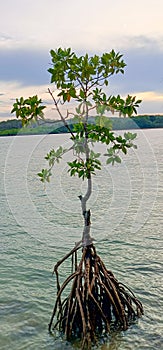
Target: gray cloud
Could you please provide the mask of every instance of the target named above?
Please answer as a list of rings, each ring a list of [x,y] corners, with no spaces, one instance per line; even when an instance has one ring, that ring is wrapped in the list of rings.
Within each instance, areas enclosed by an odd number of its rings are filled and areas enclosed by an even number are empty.
[[[14,39],[10,36],[6,34],[2,33],[0,33],[0,40],[1,44],[3,42],[9,41]]]
[[[1,121],[6,120],[10,119],[9,118],[9,113],[5,112],[7,113],[3,112],[1,113],[0,111],[0,117]],[[15,119],[15,117],[12,118]],[[10,118],[11,120],[11,115]]]
[[[124,59],[127,65],[124,77],[120,74],[110,79],[111,87],[119,92],[124,93],[135,91],[155,91],[159,92],[163,91],[163,51],[155,40],[144,37],[134,37],[130,43],[129,41],[129,46],[120,50],[124,55]],[[39,50],[20,49],[15,50],[11,50],[1,50],[0,59],[0,80],[7,81],[17,81],[23,86],[48,84],[50,81],[50,77],[47,71],[50,63],[50,55],[45,49]]]
[[[111,81],[113,86],[125,93],[137,91],[143,92],[148,91],[163,92],[163,55],[162,42],[159,46],[159,42],[153,39],[147,37],[141,36],[133,38],[129,41],[129,46],[122,50],[127,67],[126,66],[125,71],[124,78],[120,75],[113,77]]]
[[[122,95],[131,94],[141,92],[152,91],[156,93],[163,93],[163,52],[161,44],[156,40],[141,36],[142,37],[136,37],[131,39],[127,38],[126,43],[123,47],[115,47],[115,50],[122,52],[124,60],[127,65],[124,75],[119,74],[110,78],[110,83],[108,92],[115,95],[119,93]],[[22,88],[34,85],[38,86],[48,84],[50,83],[50,76],[47,70],[49,68],[51,59],[49,52],[45,49],[38,50],[28,49],[2,49],[0,56],[0,81],[7,82],[17,82]],[[163,110],[162,101],[147,101],[142,105],[143,107],[142,112],[149,112],[154,111],[159,113]],[[4,83],[0,95],[3,98],[5,87],[4,89]],[[79,54],[85,54],[84,50],[80,50]],[[16,91],[12,91],[12,95],[15,96]],[[100,49],[96,53],[101,54]],[[89,54],[93,54],[96,52],[89,52]],[[7,102],[10,105],[11,100]],[[1,105],[4,103],[1,100]]]
[[[50,59],[49,55],[47,51],[23,49],[16,50],[10,49],[1,49],[0,60],[0,81],[16,81],[25,86],[34,85],[38,85],[45,84],[49,82],[49,75],[47,71],[49,65]]]

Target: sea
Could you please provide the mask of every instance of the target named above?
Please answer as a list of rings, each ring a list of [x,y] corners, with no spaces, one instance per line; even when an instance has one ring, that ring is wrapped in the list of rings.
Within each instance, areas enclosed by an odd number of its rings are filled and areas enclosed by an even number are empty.
[[[53,336],[48,333],[48,326],[52,313],[56,296],[56,278],[52,274],[54,265],[72,249],[82,236],[83,224],[79,195],[86,192],[86,183],[78,178],[69,176],[67,162],[73,159],[71,152],[67,151],[61,162],[54,167],[51,181],[45,185],[39,181],[38,173],[47,167],[45,156],[52,149],[61,146],[68,150],[71,146],[68,134],[48,135],[4,137],[0,137],[0,350],[7,350],[67,350],[79,349],[78,343],[74,344],[65,341],[57,331]],[[95,146],[95,150],[102,154],[103,169],[93,176],[93,191],[87,207],[91,209],[91,232],[97,252],[105,264],[113,273],[118,280],[130,287],[142,303],[144,308],[144,315],[125,332],[114,332],[108,336],[107,340],[101,339],[95,350],[154,350],[163,348],[163,239],[163,129],[132,130],[137,133],[137,149],[130,149],[127,155],[122,154],[122,164],[106,165],[105,148],[102,144]],[[71,272],[71,261],[67,260],[59,269],[62,282]],[[116,132],[122,135],[123,131]]]

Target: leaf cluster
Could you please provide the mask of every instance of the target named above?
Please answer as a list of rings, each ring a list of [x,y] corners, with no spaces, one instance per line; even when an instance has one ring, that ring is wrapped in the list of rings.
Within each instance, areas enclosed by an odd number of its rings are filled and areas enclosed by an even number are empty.
[[[21,118],[22,122],[22,126],[28,125],[30,121],[36,121],[36,122],[40,119],[44,119],[44,115],[43,110],[47,107],[42,105],[42,100],[37,97],[39,96],[35,95],[26,99],[25,99],[22,97],[20,97],[20,99],[17,98],[15,103],[13,104],[13,108],[10,113],[14,113],[15,111],[16,117],[17,118]]]
[[[87,96],[87,92],[95,85],[101,84],[102,85],[108,85],[108,77],[119,72],[124,73],[124,68],[126,65],[124,62],[120,53],[116,53],[113,49],[110,53],[104,53],[101,57],[96,55],[89,57],[87,53],[83,56],[78,57],[70,48],[66,49],[59,48],[59,49],[50,51],[52,62],[52,67],[47,70],[51,75],[51,83],[55,83],[57,88],[61,90],[58,95],[63,97],[63,102],[70,101],[71,98],[75,98],[79,102],[85,100]]]
[[[46,182],[50,182],[50,176],[52,176],[52,173],[50,169],[42,169],[42,171],[37,174],[40,178],[40,181],[44,183]]]
[[[61,145],[57,150],[52,149],[45,157],[46,160],[48,160],[50,168],[51,167],[53,166],[55,162],[58,163],[60,163],[58,162],[62,159],[62,155],[66,152],[66,149],[63,149]]]
[[[121,151],[125,154],[127,154],[127,150],[132,147],[134,148],[138,148],[137,147],[133,142],[137,135],[135,132],[134,134],[129,132],[128,133],[124,133],[124,137],[120,136],[118,136],[114,137],[113,146],[107,149],[107,153],[106,153],[103,155],[107,157],[106,164],[110,164],[114,165],[114,163],[121,163],[121,159],[119,155],[120,150]]]
[[[45,183],[46,181],[48,182],[50,181],[50,177],[52,174],[52,169],[55,164],[55,163],[59,163],[62,158],[63,154],[67,152],[67,149],[62,148],[62,146],[59,146],[59,148],[57,150],[51,149],[49,153],[47,153],[46,157],[45,155],[45,159],[48,161],[49,165],[49,169],[42,169],[42,171],[37,174],[40,178],[40,181]]]
[[[96,125],[90,124],[87,125],[87,135],[88,145],[90,142],[93,147],[94,144],[99,142],[103,144],[110,145],[107,149],[107,153],[104,154],[107,158],[106,164],[110,164],[114,165],[114,163],[121,163],[121,159],[119,153],[121,152],[127,155],[127,150],[130,148],[138,148],[133,142],[138,134],[125,131],[123,138],[122,136],[115,136],[114,132],[104,126],[97,123]],[[82,145],[82,149],[77,153],[86,153],[84,141],[85,139],[85,133],[83,124],[75,124],[75,130],[77,131],[76,138],[80,144],[81,139],[83,140]],[[99,153],[94,157],[95,154],[91,149],[89,157],[93,159],[98,158],[102,155]],[[70,174],[73,175],[79,172],[75,170],[75,165],[70,164],[71,168]],[[93,163],[92,166],[91,171],[93,175],[95,172],[95,167],[93,171]],[[76,146],[76,140],[72,140],[74,141],[74,150]],[[87,175],[84,176],[87,177]]]
[[[113,49],[111,52],[103,53],[102,56],[95,55],[89,57],[88,54],[78,57],[70,48],[66,49],[59,48],[59,49],[50,51],[52,62],[52,67],[48,69],[48,70],[51,75],[51,83],[54,83],[59,91],[58,97],[62,99],[63,103],[68,102],[72,99],[75,99],[79,104],[76,109],[77,115],[84,115],[87,109],[91,109],[96,108],[96,113],[101,116],[110,111],[111,113],[117,112],[121,115],[131,117],[133,113],[137,114],[137,108],[141,102],[141,100],[136,100],[136,97],[128,95],[124,100],[120,95],[114,96],[107,96],[102,90],[101,86],[108,86],[108,80],[113,74],[124,73],[125,64],[120,53],[116,53]]]
[[[85,160],[80,159],[76,159],[72,162],[68,162],[69,168],[68,173],[69,171],[71,176],[76,175],[78,175],[79,178],[86,179],[86,178],[89,179],[91,174],[94,175],[96,174],[96,170],[101,170],[101,163],[99,159],[98,158],[100,157],[100,153],[94,153],[93,150],[91,150],[89,158],[84,161]]]
[[[95,175],[97,170],[101,170],[100,154],[95,154],[92,148],[95,143],[99,142],[107,146],[107,150],[105,154],[107,164],[121,163],[120,152],[127,154],[127,150],[132,147],[136,148],[133,142],[137,134],[127,133],[123,136],[116,136],[112,129],[111,123],[109,119],[105,114],[111,111],[112,113],[117,112],[121,115],[131,117],[133,113],[137,114],[137,108],[141,102],[136,96],[128,95],[124,100],[120,95],[114,96],[109,96],[103,91],[102,87],[108,85],[108,80],[113,74],[124,73],[125,64],[120,53],[113,50],[110,52],[104,53],[100,56],[96,55],[90,56],[86,53],[85,55],[79,56],[69,48],[65,49],[60,48],[55,50],[50,51],[52,63],[48,71],[51,75],[51,83],[54,83],[58,91],[58,100],[56,100],[52,92],[48,89],[54,103],[55,108],[65,126],[71,134],[70,138],[73,142],[72,150],[75,158],[72,162],[68,162],[70,176],[76,175],[83,179],[89,179],[91,175]],[[43,118],[44,107],[40,98],[36,95],[27,99],[22,98],[17,99],[13,106],[12,113],[15,112],[17,118],[21,118],[23,125],[27,124],[32,120],[36,121]],[[49,181],[53,166],[61,160],[64,153],[68,151],[60,147],[56,150],[52,149],[45,157],[49,164],[49,169],[44,169],[38,174],[42,182]],[[78,103],[75,110],[74,118],[75,122],[73,132],[69,126],[66,119],[70,114],[67,109],[67,115],[64,117],[59,107],[60,103],[65,104],[71,100]],[[88,118],[93,108],[97,115],[95,124],[90,124]]]
[[[114,115],[114,112],[119,112],[119,115],[127,116],[131,117],[134,113],[137,114],[137,108],[141,102],[141,100],[140,99],[136,100],[136,96],[134,96],[128,95],[124,100],[120,95],[114,96],[110,95],[112,96],[107,97],[107,96],[102,90],[102,89],[97,88],[93,90],[93,94],[92,98],[93,100],[96,104],[96,111],[99,115],[103,116],[105,112],[111,111]]]
[[[141,102],[141,100],[136,100],[136,96],[127,95],[126,99],[122,99],[120,95],[117,96],[110,96],[108,100],[108,103],[111,110],[119,111],[119,114],[124,116],[128,116],[131,117],[134,113],[137,114],[137,109],[135,108],[139,107],[139,105]]]

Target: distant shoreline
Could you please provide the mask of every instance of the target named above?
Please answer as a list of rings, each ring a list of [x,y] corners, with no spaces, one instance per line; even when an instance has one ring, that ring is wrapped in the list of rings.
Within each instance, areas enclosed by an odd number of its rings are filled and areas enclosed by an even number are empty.
[[[4,136],[27,135],[38,135],[53,134],[57,134],[68,133],[66,128],[61,121],[55,120],[50,120],[44,121],[39,124],[34,123],[27,127],[22,127],[21,121],[16,119],[12,119],[14,120],[9,120],[0,122],[0,136]],[[163,115],[143,115],[139,116],[127,118],[109,117],[112,125],[112,130],[122,130],[145,129],[150,129],[163,128]],[[70,119],[68,122],[70,128],[73,129],[74,120]],[[95,118],[90,116],[89,122],[95,124]]]

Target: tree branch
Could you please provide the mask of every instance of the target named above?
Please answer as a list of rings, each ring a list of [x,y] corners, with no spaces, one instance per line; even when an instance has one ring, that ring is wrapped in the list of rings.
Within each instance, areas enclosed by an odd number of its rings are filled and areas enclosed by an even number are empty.
[[[68,130],[72,136],[73,139],[75,139],[75,137],[68,124],[65,120],[65,119],[62,114],[58,107],[58,104],[53,94],[49,88],[48,87],[48,91],[51,96],[53,100],[57,111],[63,123]]]

